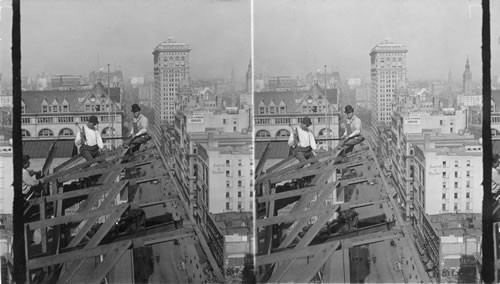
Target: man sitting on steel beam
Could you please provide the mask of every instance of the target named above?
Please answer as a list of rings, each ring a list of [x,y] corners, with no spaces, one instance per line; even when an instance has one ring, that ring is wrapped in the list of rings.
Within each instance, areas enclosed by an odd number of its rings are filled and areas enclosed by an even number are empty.
[[[30,165],[30,155],[23,155],[23,174],[22,193],[26,200],[30,199],[33,195],[34,197],[40,196],[40,193],[43,188],[41,186],[44,182],[43,178],[36,179],[37,172],[28,169]]]
[[[152,138],[150,136],[148,133],[148,118],[140,113],[141,109],[137,104],[133,104],[132,107],[133,117],[133,121],[131,131],[129,137],[131,140],[127,143],[131,148],[131,154],[139,150],[141,145],[145,143]]]
[[[90,116],[86,126],[85,124],[77,133],[75,140],[75,144],[79,149],[79,153],[88,161],[93,159],[97,157],[102,152],[104,147],[102,138],[98,129],[97,128],[98,123],[98,118],[95,116]]]
[[[337,148],[343,150],[343,153],[340,154],[343,155],[350,153],[353,149],[355,145],[359,144],[365,140],[361,133],[362,125],[361,121],[358,117],[354,115],[354,109],[350,104],[345,107],[346,118],[345,131],[341,138],[342,139]]]
[[[302,120],[299,127],[295,128],[293,133],[290,137],[288,141],[288,145],[292,148],[292,152],[295,157],[300,161],[298,162],[303,162],[312,157],[315,156],[315,152],[317,148],[315,138],[312,132],[308,127],[313,124],[310,118],[306,116]]]

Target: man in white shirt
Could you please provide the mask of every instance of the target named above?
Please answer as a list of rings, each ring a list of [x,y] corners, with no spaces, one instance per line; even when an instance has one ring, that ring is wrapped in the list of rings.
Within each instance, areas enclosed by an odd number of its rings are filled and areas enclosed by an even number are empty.
[[[309,117],[304,117],[301,122],[299,127],[296,128],[293,133],[290,137],[288,141],[288,145],[293,148],[294,154],[297,159],[301,162],[303,162],[315,155],[315,150],[317,149],[317,145],[313,133],[307,128],[313,123]]]
[[[361,133],[362,125],[361,121],[358,117],[354,115],[354,108],[350,105],[345,106],[346,120],[345,126],[346,126],[344,134],[341,137],[341,141],[337,147],[345,150],[342,154],[346,154],[352,152],[354,146],[364,141],[365,140]]]
[[[23,171],[22,176],[23,180],[22,187],[22,192],[26,199],[34,190],[35,194],[39,194],[39,192],[42,188],[38,186],[44,182],[43,178],[38,179],[32,176],[38,173],[28,169],[30,165],[30,156],[28,155],[23,155]]]
[[[131,130],[129,137],[131,138],[129,144],[131,147],[131,154],[139,150],[141,145],[151,139],[151,138],[147,132],[148,130],[148,118],[140,113],[141,109],[137,104],[133,104],[132,106],[133,118]]]
[[[103,147],[103,141],[98,129],[97,128],[98,120],[96,116],[90,116],[89,120],[77,134],[75,140],[75,145],[80,148],[80,154],[88,161],[93,159],[99,155],[102,151]]]

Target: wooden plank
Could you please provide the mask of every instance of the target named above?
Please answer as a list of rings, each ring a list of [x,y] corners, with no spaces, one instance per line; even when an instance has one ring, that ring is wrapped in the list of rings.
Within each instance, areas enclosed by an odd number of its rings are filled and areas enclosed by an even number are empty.
[[[89,275],[83,282],[93,284],[100,284],[102,280],[118,261],[127,250],[130,246],[130,241],[121,245],[113,248],[105,257],[103,262],[99,266],[96,271]]]
[[[27,223],[30,230],[37,230],[35,229],[46,227],[75,222],[90,218],[103,216],[104,215],[108,215],[115,211],[120,209],[119,208],[124,206],[128,206],[128,204],[123,204],[115,207],[101,209],[85,212],[80,214],[65,216],[57,217],[55,218],[38,221]]]

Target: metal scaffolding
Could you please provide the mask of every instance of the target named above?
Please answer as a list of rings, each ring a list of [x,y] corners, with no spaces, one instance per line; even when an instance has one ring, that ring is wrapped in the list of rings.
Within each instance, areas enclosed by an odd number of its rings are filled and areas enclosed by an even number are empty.
[[[183,281],[200,283],[207,282],[223,282],[223,275],[219,265],[208,248],[207,242],[192,218],[192,214],[177,186],[171,177],[158,143],[155,137],[140,151],[133,154],[129,153],[129,149],[122,147],[104,154],[91,161],[86,161],[80,156],[75,156],[54,169],[53,173],[47,173],[53,157],[49,152],[44,169],[47,174],[41,196],[28,200],[25,205],[24,218],[27,277],[29,283],[100,283],[105,279],[113,283],[111,272],[115,269],[119,273],[129,274],[132,282],[141,268],[134,265],[134,251],[139,248],[148,247],[152,249],[158,263],[162,249],[174,255],[177,251],[179,263],[162,262],[162,267],[151,264],[156,270],[168,266],[179,278],[164,279],[172,282]],[[121,266],[127,255],[133,268]],[[201,247],[202,251],[194,248]]]
[[[410,256],[414,271],[400,273],[408,280],[427,283],[431,281],[424,269],[399,213],[395,209],[397,205],[387,191],[387,186],[374,155],[367,142],[357,145],[357,150],[341,158],[337,149],[319,154],[305,162],[299,163],[295,158],[290,157],[264,171],[264,167],[270,147],[266,148],[257,168],[256,189],[257,208],[256,227],[257,249],[256,264],[257,282],[266,283],[296,282],[301,283],[357,282],[361,279],[351,279],[352,272],[349,252],[354,248],[381,242],[386,242],[405,248]]]

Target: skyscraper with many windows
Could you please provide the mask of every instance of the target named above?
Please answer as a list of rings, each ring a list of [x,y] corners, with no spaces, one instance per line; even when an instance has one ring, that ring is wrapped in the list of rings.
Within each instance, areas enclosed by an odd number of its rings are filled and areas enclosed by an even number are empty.
[[[394,99],[394,93],[396,84],[400,81],[406,81],[406,52],[408,51],[404,45],[392,42],[389,38],[378,44],[370,51],[371,63],[371,98],[372,122],[372,126],[381,125],[389,125],[391,120],[392,107],[392,103]]]
[[[153,51],[154,61],[154,99],[153,97],[155,120],[157,126],[172,123],[174,120],[176,95],[179,83],[184,79],[189,80],[189,53],[191,49],[188,44],[176,42],[172,39],[168,39],[169,41],[160,43]]]

